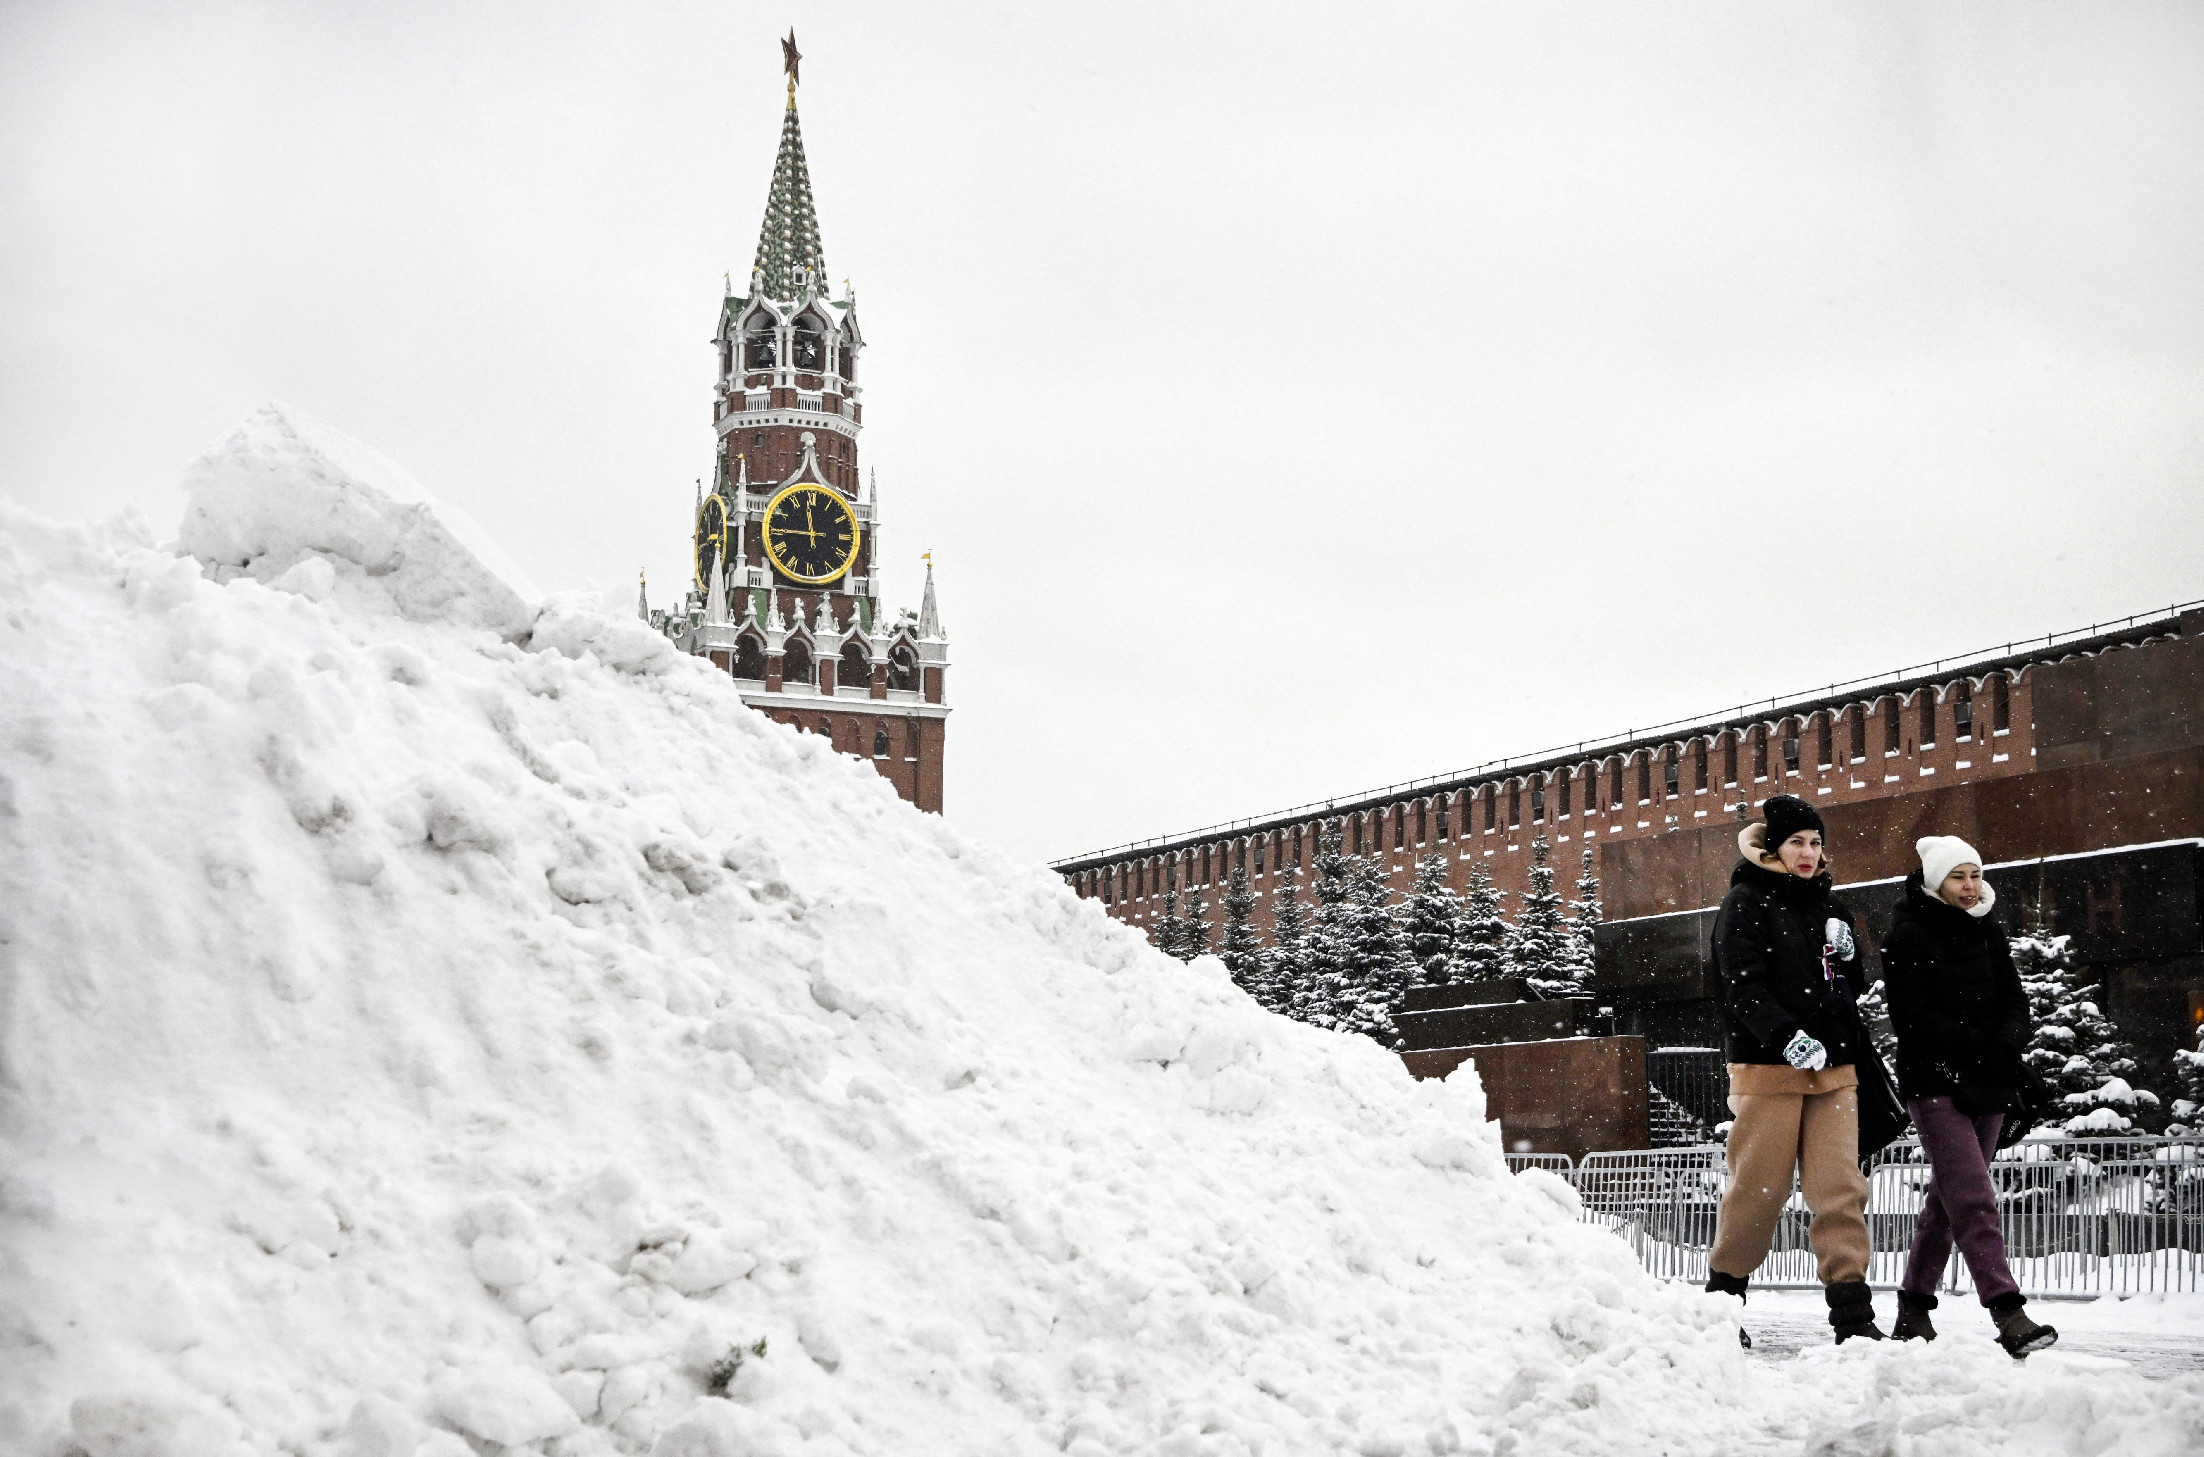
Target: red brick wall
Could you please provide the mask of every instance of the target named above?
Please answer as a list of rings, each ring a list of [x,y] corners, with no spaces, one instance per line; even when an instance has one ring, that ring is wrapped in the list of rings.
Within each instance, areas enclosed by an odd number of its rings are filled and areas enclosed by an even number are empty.
[[[1644,745],[1597,762],[1597,808],[1586,813],[1584,760],[1430,791],[1420,797],[1340,811],[1350,851],[1357,817],[1380,836],[1396,893],[1406,893],[1417,859],[1435,849],[1447,853],[1451,885],[1463,889],[1469,863],[1483,864],[1509,898],[1502,909],[1511,919],[1528,882],[1533,837],[1547,835],[1560,891],[1572,897],[1584,848],[1594,847],[1605,916],[1612,920],[1704,906],[1719,899],[1736,859],[1737,805],[1791,792],[1818,806],[1829,826],[1831,851],[1845,882],[1903,874],[1915,864],[1911,843],[1923,833],[1959,833],[1995,860],[2062,854],[2204,833],[2204,611],[2179,622],[2180,635],[2078,656],[2054,654],[2009,669],[2006,729],[1994,727],[1992,680],[1958,677],[1827,708],[1832,762],[1820,764],[1818,713],[1801,724],[1797,769],[1786,763],[1781,727],[1799,717],[1766,721],[1766,774],[1754,777],[1751,725],[1738,745],[1738,785],[1725,787],[1722,748],[1705,737]],[[1178,857],[1180,886],[1201,881],[1210,921],[1217,922],[1228,865],[1244,851],[1259,901],[1256,922],[1267,936],[1282,844],[1300,828],[1303,866],[1313,857],[1320,820],[1312,818],[1218,839],[1174,842],[1128,857],[1061,867],[1081,894],[1101,896],[1093,872],[1148,863],[1154,891],[1121,896],[1111,914],[1144,926],[1160,915],[1163,862]],[[1536,820],[1526,773],[1546,784],[1546,819]],[[1678,794],[1668,796],[1662,766],[1671,751],[1679,764]],[[1971,694],[1970,736],[1957,736],[1961,693]],[[1708,786],[1697,789],[1694,748],[1706,744]],[[1448,805],[1450,838],[1436,839],[1436,808]],[[1624,803],[1613,803],[1613,767],[1623,763]],[[1508,824],[1509,784],[1519,792],[1519,823]],[[1562,814],[1558,775],[1569,774],[1568,814]],[[1497,813],[1488,833],[1483,808],[1488,791]],[[1641,760],[1651,798],[1638,800]],[[1263,874],[1255,875],[1256,840],[1262,841]],[[1886,753],[1893,714],[1897,749]],[[1853,756],[1855,721],[1864,755]],[[1211,850],[1206,882],[1199,856]]]

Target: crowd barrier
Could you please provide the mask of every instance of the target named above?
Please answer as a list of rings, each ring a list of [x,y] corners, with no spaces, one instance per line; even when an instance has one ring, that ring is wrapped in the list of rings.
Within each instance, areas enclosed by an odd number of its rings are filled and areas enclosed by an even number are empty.
[[[2025,1294],[2084,1295],[2204,1289],[2204,1139],[2139,1137],[2031,1140],[2001,1152],[1991,1165],[2010,1265]],[[1559,1155],[1509,1154],[1512,1167],[1546,1166],[1569,1180],[1580,1196],[1585,1220],[1606,1226],[1628,1242],[1649,1271],[1664,1278],[1703,1282],[1726,1176],[1723,1147],[1710,1145],[1589,1154],[1576,1162]],[[1894,1287],[1901,1276],[1931,1172],[1916,1139],[1896,1142],[1870,1160],[1868,1219],[1874,1253],[1868,1279],[1879,1287]],[[1753,1281],[1773,1287],[1818,1287],[1806,1232],[1810,1216],[1795,1188],[1779,1221],[1769,1256]],[[1972,1290],[1964,1262],[1954,1255],[1939,1288],[1955,1295]]]

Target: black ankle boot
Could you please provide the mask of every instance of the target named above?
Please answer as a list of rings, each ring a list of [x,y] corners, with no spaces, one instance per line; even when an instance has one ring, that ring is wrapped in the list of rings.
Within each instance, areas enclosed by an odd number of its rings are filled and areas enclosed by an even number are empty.
[[[1884,1334],[1876,1324],[1872,1303],[1872,1289],[1863,1279],[1831,1284],[1825,1287],[1825,1297],[1829,1307],[1829,1318],[1838,1344],[1855,1337],[1876,1340],[1885,1340]]]
[[[1999,1297],[1990,1304],[1989,1309],[1997,1326],[1999,1343],[2014,1359],[2022,1359],[2034,1352],[2049,1348],[2058,1341],[2058,1333],[2055,1327],[2037,1323],[2026,1314],[2024,1297],[2016,1293]]]
[[[1748,1277],[1733,1276],[1710,1270],[1708,1282],[1704,1288],[1709,1293],[1718,1293],[1738,1296],[1741,1301],[1748,1299]],[[1753,1346],[1749,1334],[1740,1325],[1739,1338],[1741,1347],[1749,1349]]]
[[[1917,1295],[1900,1290],[1897,1297],[1898,1313],[1890,1333],[1890,1339],[1901,1341],[1919,1338],[1928,1342],[1938,1337],[1929,1314],[1939,1303],[1935,1294]]]

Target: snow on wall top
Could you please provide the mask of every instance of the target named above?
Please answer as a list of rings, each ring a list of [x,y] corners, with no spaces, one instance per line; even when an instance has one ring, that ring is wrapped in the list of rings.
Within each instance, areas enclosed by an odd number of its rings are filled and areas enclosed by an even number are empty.
[[[2148,1384],[2103,1362],[2014,1364],[1980,1335],[1749,1366],[1737,1348],[1733,1304],[1649,1280],[1620,1239],[1576,1221],[1573,1191],[1543,1171],[1509,1176],[1473,1070],[1419,1085],[1376,1046],[1265,1015],[1208,961],[1181,967],[1034,866],[1013,863],[902,803],[868,765],[744,708],[731,681],[692,658],[633,656],[619,625],[568,599],[520,645],[329,580],[434,538],[388,534],[355,495],[364,470],[266,417],[208,480],[191,540],[219,561],[293,566],[221,579],[126,528],[53,525],[0,503],[0,1452],[98,1457],[455,1457],[498,1451],[565,1457],[908,1457],[912,1454],[1720,1453],[2185,1451],[2204,1427],[2204,1383]],[[277,457],[313,463],[323,517],[293,525],[249,478]]]
[[[347,586],[380,597],[408,618],[443,618],[516,638],[530,628],[541,593],[465,512],[437,500],[404,470],[371,448],[298,410],[272,402],[193,462],[183,482],[189,501],[180,531],[183,549],[211,566],[240,569],[268,581],[315,555],[332,561]]]

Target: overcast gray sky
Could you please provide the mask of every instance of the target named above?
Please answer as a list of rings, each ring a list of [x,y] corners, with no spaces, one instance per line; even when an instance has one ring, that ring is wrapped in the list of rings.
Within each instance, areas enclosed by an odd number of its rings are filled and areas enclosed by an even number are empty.
[[[920,550],[934,549],[953,655],[948,812],[1013,852],[1053,858],[2204,596],[2204,6],[2168,5],[1042,5],[14,4],[0,11],[0,492],[51,516],[103,516],[133,503],[170,530],[184,461],[267,398],[291,401],[379,448],[478,518],[545,587],[597,584],[624,604],[643,565],[661,602],[683,581],[693,479],[708,470],[712,332],[722,272],[747,274],[781,117],[778,35],[793,23],[806,58],[800,101],[829,270],[855,280],[868,336],[865,461],[879,472],[890,597],[915,604]]]

